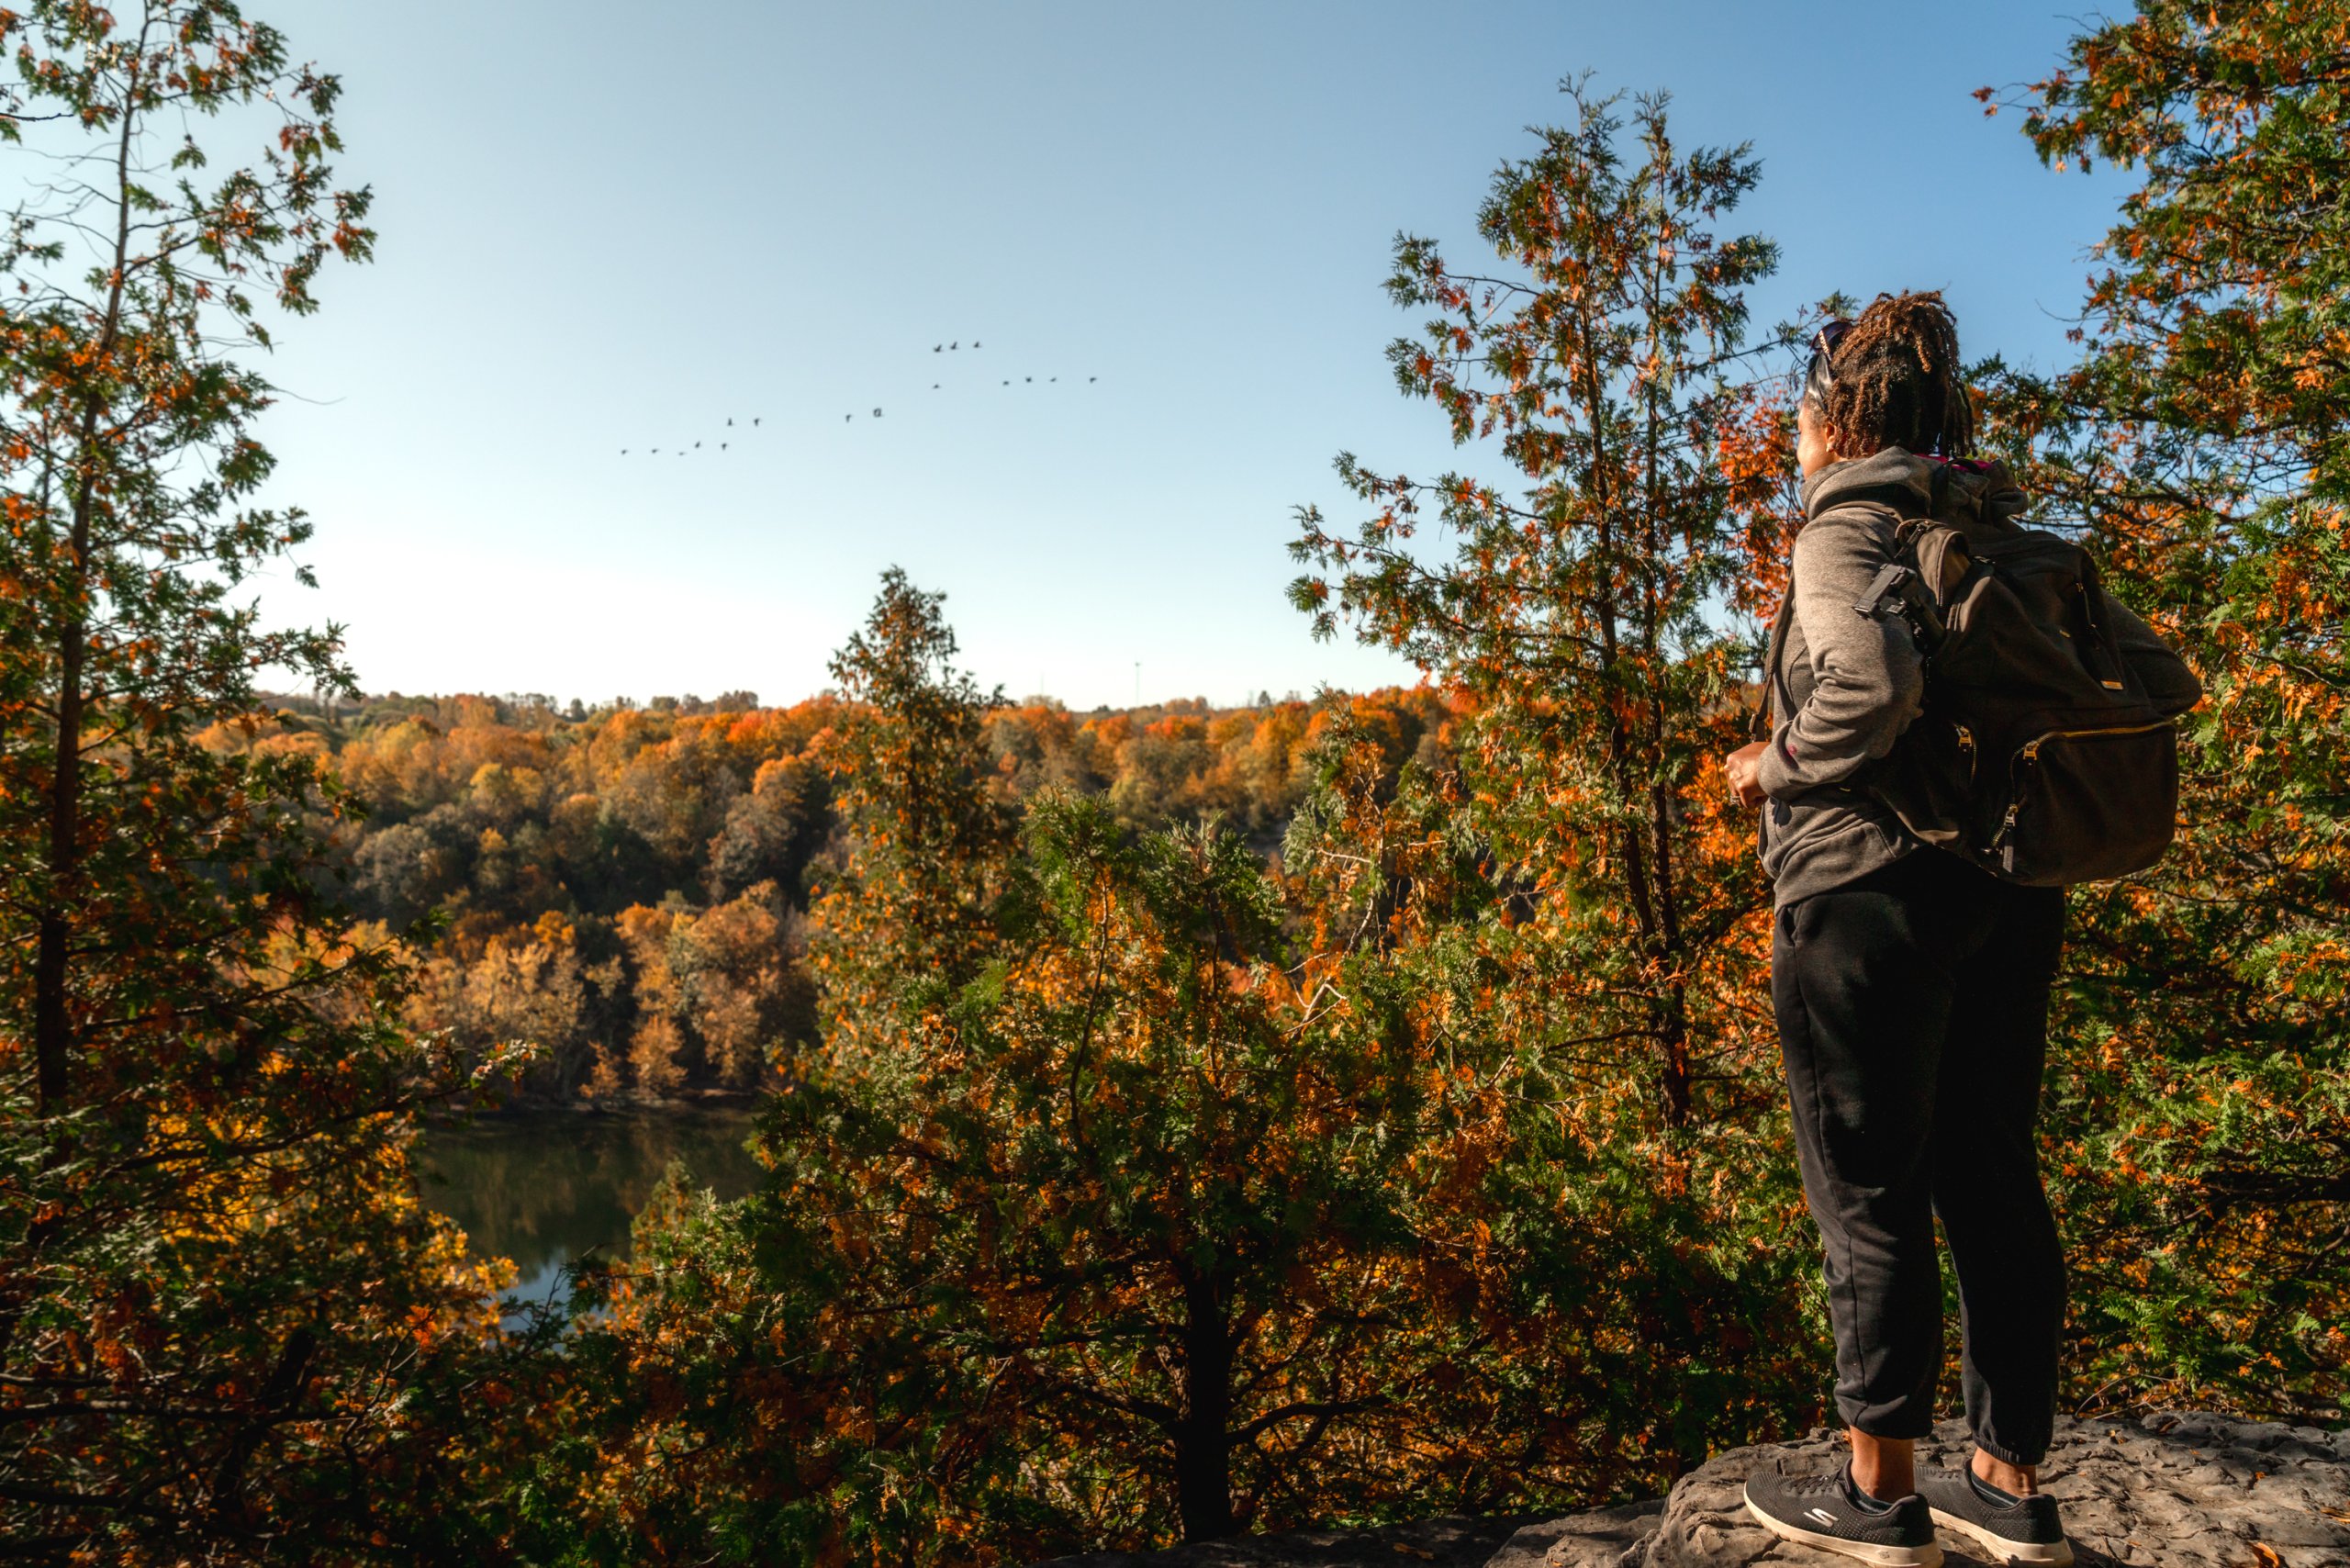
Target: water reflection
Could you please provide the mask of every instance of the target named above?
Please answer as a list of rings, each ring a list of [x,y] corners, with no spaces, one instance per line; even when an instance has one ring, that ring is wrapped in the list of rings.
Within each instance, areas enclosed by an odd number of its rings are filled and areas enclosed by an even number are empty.
[[[600,1245],[604,1256],[628,1256],[631,1223],[671,1159],[682,1159],[697,1182],[724,1198],[739,1197],[755,1187],[760,1169],[745,1146],[754,1115],[747,1108],[564,1111],[490,1116],[428,1132],[423,1148],[424,1199],[463,1226],[476,1257],[508,1256],[518,1265],[517,1297],[542,1298],[554,1286],[564,1263]]]

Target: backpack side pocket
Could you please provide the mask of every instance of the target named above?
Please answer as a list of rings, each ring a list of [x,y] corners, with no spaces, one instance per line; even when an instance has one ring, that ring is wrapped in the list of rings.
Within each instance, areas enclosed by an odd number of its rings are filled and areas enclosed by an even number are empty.
[[[2012,758],[2009,801],[1988,853],[1991,868],[2005,879],[2029,885],[2060,885],[2119,878],[2144,868],[2160,860],[2175,834],[2178,798],[2177,731],[2171,720],[2123,726],[2049,730],[2024,743]]]

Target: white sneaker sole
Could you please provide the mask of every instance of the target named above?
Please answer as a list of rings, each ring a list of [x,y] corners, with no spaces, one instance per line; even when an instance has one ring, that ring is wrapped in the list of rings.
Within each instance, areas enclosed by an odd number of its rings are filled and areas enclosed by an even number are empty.
[[[1771,1517],[1746,1496],[1746,1508],[1756,1521],[1777,1537],[1886,1568],[1942,1568],[1943,1558],[1940,1546],[1930,1543],[1920,1547],[1884,1546],[1851,1541],[1788,1524]]]
[[[1979,1544],[2010,1563],[2042,1565],[2047,1568],[2066,1568],[2076,1561],[2068,1541],[2051,1543],[2033,1543],[2010,1540],[1956,1516],[1937,1508],[1930,1510],[1934,1522]]]

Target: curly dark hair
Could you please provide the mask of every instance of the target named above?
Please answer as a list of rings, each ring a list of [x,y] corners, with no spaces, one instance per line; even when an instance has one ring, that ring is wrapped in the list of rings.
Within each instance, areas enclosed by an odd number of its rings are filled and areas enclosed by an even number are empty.
[[[1825,352],[1813,354],[1803,396],[1833,429],[1835,454],[1840,458],[1867,456],[1889,444],[1945,458],[1967,455],[1975,442],[1974,407],[1964,379],[1955,320],[1938,291],[1880,294]]]

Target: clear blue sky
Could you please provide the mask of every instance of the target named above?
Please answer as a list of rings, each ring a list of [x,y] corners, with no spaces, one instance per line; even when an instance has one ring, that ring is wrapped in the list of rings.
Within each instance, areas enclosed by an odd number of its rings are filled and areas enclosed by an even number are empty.
[[[291,394],[263,429],[283,461],[278,493],[314,511],[319,591],[271,585],[275,617],[341,621],[368,690],[540,690],[591,700],[752,688],[771,702],[809,695],[890,563],[938,590],[982,681],[1094,703],[1151,700],[1410,679],[1401,661],[1348,644],[1316,644],[1282,599],[1295,504],[1353,518],[1329,466],[1338,450],[1414,472],[1453,461],[1433,410],[1395,393],[1381,350],[1406,323],[1380,289],[1399,228],[1460,241],[1497,162],[1528,150],[1526,125],[1564,118],[1560,79],[1588,68],[1602,87],[1671,89],[1683,142],[1752,140],[1765,183],[1735,223],[1782,241],[1783,274],[1756,301],[1765,321],[1832,290],[1942,286],[1958,308],[1966,349],[2051,362],[2121,183],[2042,171],[2009,113],[1986,122],[1969,91],[2042,74],[2073,28],[2053,6],[1639,4],[831,4],[257,0],[303,53],[345,76],[346,176],[375,186],[379,262],[327,277],[322,315],[287,327],[273,372]]]

